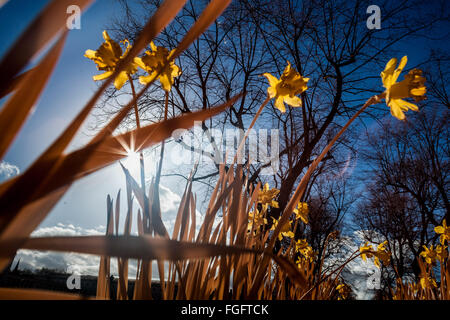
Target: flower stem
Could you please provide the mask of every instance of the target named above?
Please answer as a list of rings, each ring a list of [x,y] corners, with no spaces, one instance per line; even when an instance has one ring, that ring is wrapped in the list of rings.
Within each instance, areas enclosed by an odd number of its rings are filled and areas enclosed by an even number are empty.
[[[165,146],[165,140],[163,140],[161,144],[160,159],[159,166],[158,164],[158,169],[155,180],[155,186],[158,187],[159,187],[160,177],[161,177],[162,165],[164,156]],[[169,92],[166,91],[165,94],[165,106],[164,117],[164,121],[166,121],[168,116],[168,104]]]
[[[134,104],[134,108],[136,121],[137,128],[140,129],[140,119],[138,109],[136,94],[135,88],[133,82],[133,81],[130,75],[128,75],[128,77],[130,84],[132,92],[133,98],[135,100]]]
[[[231,165],[232,166],[236,163],[238,156],[242,151],[245,145],[245,142],[252,129],[255,124],[257,119],[258,119],[264,108],[268,103],[270,101],[270,97],[268,95],[267,97],[261,105],[254,117],[242,140],[240,143],[240,144],[234,157],[233,162]]]

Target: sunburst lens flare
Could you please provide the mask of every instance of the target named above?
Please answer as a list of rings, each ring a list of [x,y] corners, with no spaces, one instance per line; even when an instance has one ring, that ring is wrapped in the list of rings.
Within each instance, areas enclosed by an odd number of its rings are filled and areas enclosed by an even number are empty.
[[[121,163],[130,173],[130,174],[134,176],[138,174],[139,174],[140,168],[140,154],[137,152],[133,150],[128,150],[127,153],[126,158],[123,159]]]

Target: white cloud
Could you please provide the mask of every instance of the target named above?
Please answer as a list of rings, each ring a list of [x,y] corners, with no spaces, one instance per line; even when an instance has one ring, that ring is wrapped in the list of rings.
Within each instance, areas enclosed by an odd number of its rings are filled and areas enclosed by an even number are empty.
[[[20,259],[19,269],[38,270],[45,268],[83,275],[87,275],[98,276],[100,257],[86,254],[54,252],[48,251],[24,250],[19,250],[12,265],[15,266]],[[83,228],[70,224],[66,225],[59,222],[56,226],[46,227],[39,228],[32,233],[32,237],[70,236],[77,236],[100,235],[105,234],[105,226],[100,226],[90,229]],[[137,268],[136,260],[129,260],[129,278],[135,280]],[[117,262],[117,258],[111,258],[111,275],[118,276]],[[154,261],[152,279],[159,279],[158,268]],[[167,267],[165,271],[167,274]]]
[[[377,282],[371,282],[372,280],[379,281],[381,280],[379,270],[374,264],[372,258],[365,261],[360,257],[348,263],[342,272],[341,275],[345,282],[351,287],[356,299],[359,300],[370,300],[374,298],[376,291]],[[354,252],[359,250],[359,245],[365,243],[364,232],[362,231],[355,231],[350,237],[342,237],[343,245],[339,251],[331,256],[325,263],[325,266],[336,264],[339,265],[345,262]]]
[[[181,201],[181,197],[177,194],[173,192],[168,188],[161,185],[160,190],[161,213],[163,222],[165,225],[170,235],[172,235],[174,226],[178,212],[178,210]],[[203,222],[203,215],[196,209],[196,231],[198,232]]]
[[[97,275],[99,266],[100,258],[96,256],[83,254],[28,250],[19,250],[13,264],[15,266],[16,262],[20,259],[19,269],[25,269],[38,270],[44,268],[54,269],[84,275]],[[71,224],[57,223],[56,225],[37,228],[30,237],[74,236],[105,235],[106,227],[102,225],[92,228],[84,228]],[[162,219],[170,235],[172,234],[174,225],[181,200],[180,196],[164,186],[160,186],[160,195]],[[131,279],[135,278],[136,268],[136,260],[129,260],[129,276]],[[111,258],[111,273],[117,276],[117,258]],[[203,217],[199,211],[196,211],[196,226],[198,231],[203,221]],[[154,264],[152,279],[159,279],[158,269],[155,261]],[[136,216],[134,213],[133,218],[133,225],[136,226]],[[217,222],[221,218],[216,218]],[[133,211],[136,212],[136,206]]]
[[[40,237],[63,236],[82,236],[97,235],[101,235],[105,234],[105,230],[106,230],[105,226],[99,226],[95,228],[91,229],[84,229],[80,227],[76,227],[71,224],[66,225],[59,222],[57,225],[50,227],[43,227],[36,230],[30,235],[33,237]]]
[[[0,161],[0,182],[6,180],[15,176],[19,174],[20,172],[19,168],[16,166],[5,161]]]

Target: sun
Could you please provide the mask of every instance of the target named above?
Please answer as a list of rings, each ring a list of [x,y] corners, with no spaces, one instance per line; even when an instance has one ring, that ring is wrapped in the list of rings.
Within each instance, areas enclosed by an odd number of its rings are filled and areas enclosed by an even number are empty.
[[[131,175],[135,176],[139,175],[140,169],[140,154],[137,152],[131,150],[127,152],[127,156],[123,159],[122,163],[125,168],[128,169]]]

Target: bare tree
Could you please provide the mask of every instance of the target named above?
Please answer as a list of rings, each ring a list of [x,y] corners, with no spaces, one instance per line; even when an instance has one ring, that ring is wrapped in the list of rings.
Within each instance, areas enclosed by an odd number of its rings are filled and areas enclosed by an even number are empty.
[[[285,207],[296,185],[311,163],[340,127],[369,96],[382,90],[379,74],[388,60],[396,54],[395,47],[401,41],[429,33],[443,21],[447,21],[445,1],[436,1],[440,5],[430,8],[419,1],[384,1],[378,5],[382,8],[382,30],[369,30],[366,25],[368,1],[321,0],[307,1],[281,0],[235,0],[208,31],[203,34],[176,62],[184,73],[176,79],[169,101],[171,116],[200,109],[206,109],[243,91],[246,95],[221,116],[202,124],[202,130],[206,133],[212,128],[218,128],[223,131],[227,128],[246,129],[259,106],[266,97],[267,82],[261,73],[270,72],[277,76],[281,74],[288,60],[303,76],[310,78],[307,91],[302,94],[303,108],[288,108],[286,113],[282,114],[271,105],[266,108],[256,124],[260,128],[276,128],[280,130],[279,169],[272,177],[261,176],[261,170],[271,163],[259,163],[250,165],[249,180],[252,184],[269,181],[281,191],[278,198],[279,208],[271,208],[270,215],[277,218]],[[123,14],[111,29],[117,37],[133,40],[141,28],[140,17],[150,15],[160,4],[160,0],[140,0],[133,2],[118,0],[122,4]],[[156,40],[157,44],[170,48],[174,48],[206,4],[206,0],[190,0],[175,20]],[[320,193],[312,186],[321,173],[337,174],[346,165],[347,155],[356,153],[354,145],[342,139],[331,151],[311,181],[303,200],[320,199]],[[139,102],[139,110],[144,121],[159,121],[163,112],[163,96],[155,90],[150,90]],[[194,181],[205,183],[213,182],[218,172],[217,164],[200,166],[194,175]],[[205,154],[212,159],[220,150],[221,142],[206,134],[214,152]],[[385,106],[372,108],[364,117],[373,117],[388,112]],[[107,104],[114,105],[121,96],[112,91],[100,110]],[[166,171],[164,175],[187,177],[189,171],[183,172],[178,170]],[[185,148],[194,152],[205,152],[184,143]],[[114,106],[108,109],[114,113]],[[203,190],[206,197],[207,187]]]
[[[416,259],[422,250],[422,246],[437,242],[437,236],[433,229],[445,218],[449,221],[449,208],[448,197],[450,185],[449,175],[450,171],[449,158],[449,130],[448,126],[449,114],[443,105],[434,110],[430,108],[424,110],[419,114],[409,117],[407,123],[387,123],[375,134],[370,135],[369,146],[365,152],[365,159],[370,167],[366,173],[366,179],[373,181],[368,185],[365,198],[360,204],[354,216],[357,223],[365,232],[367,239],[376,243],[388,239],[393,255],[392,266],[395,266],[400,276],[413,272],[418,277],[419,271]]]

